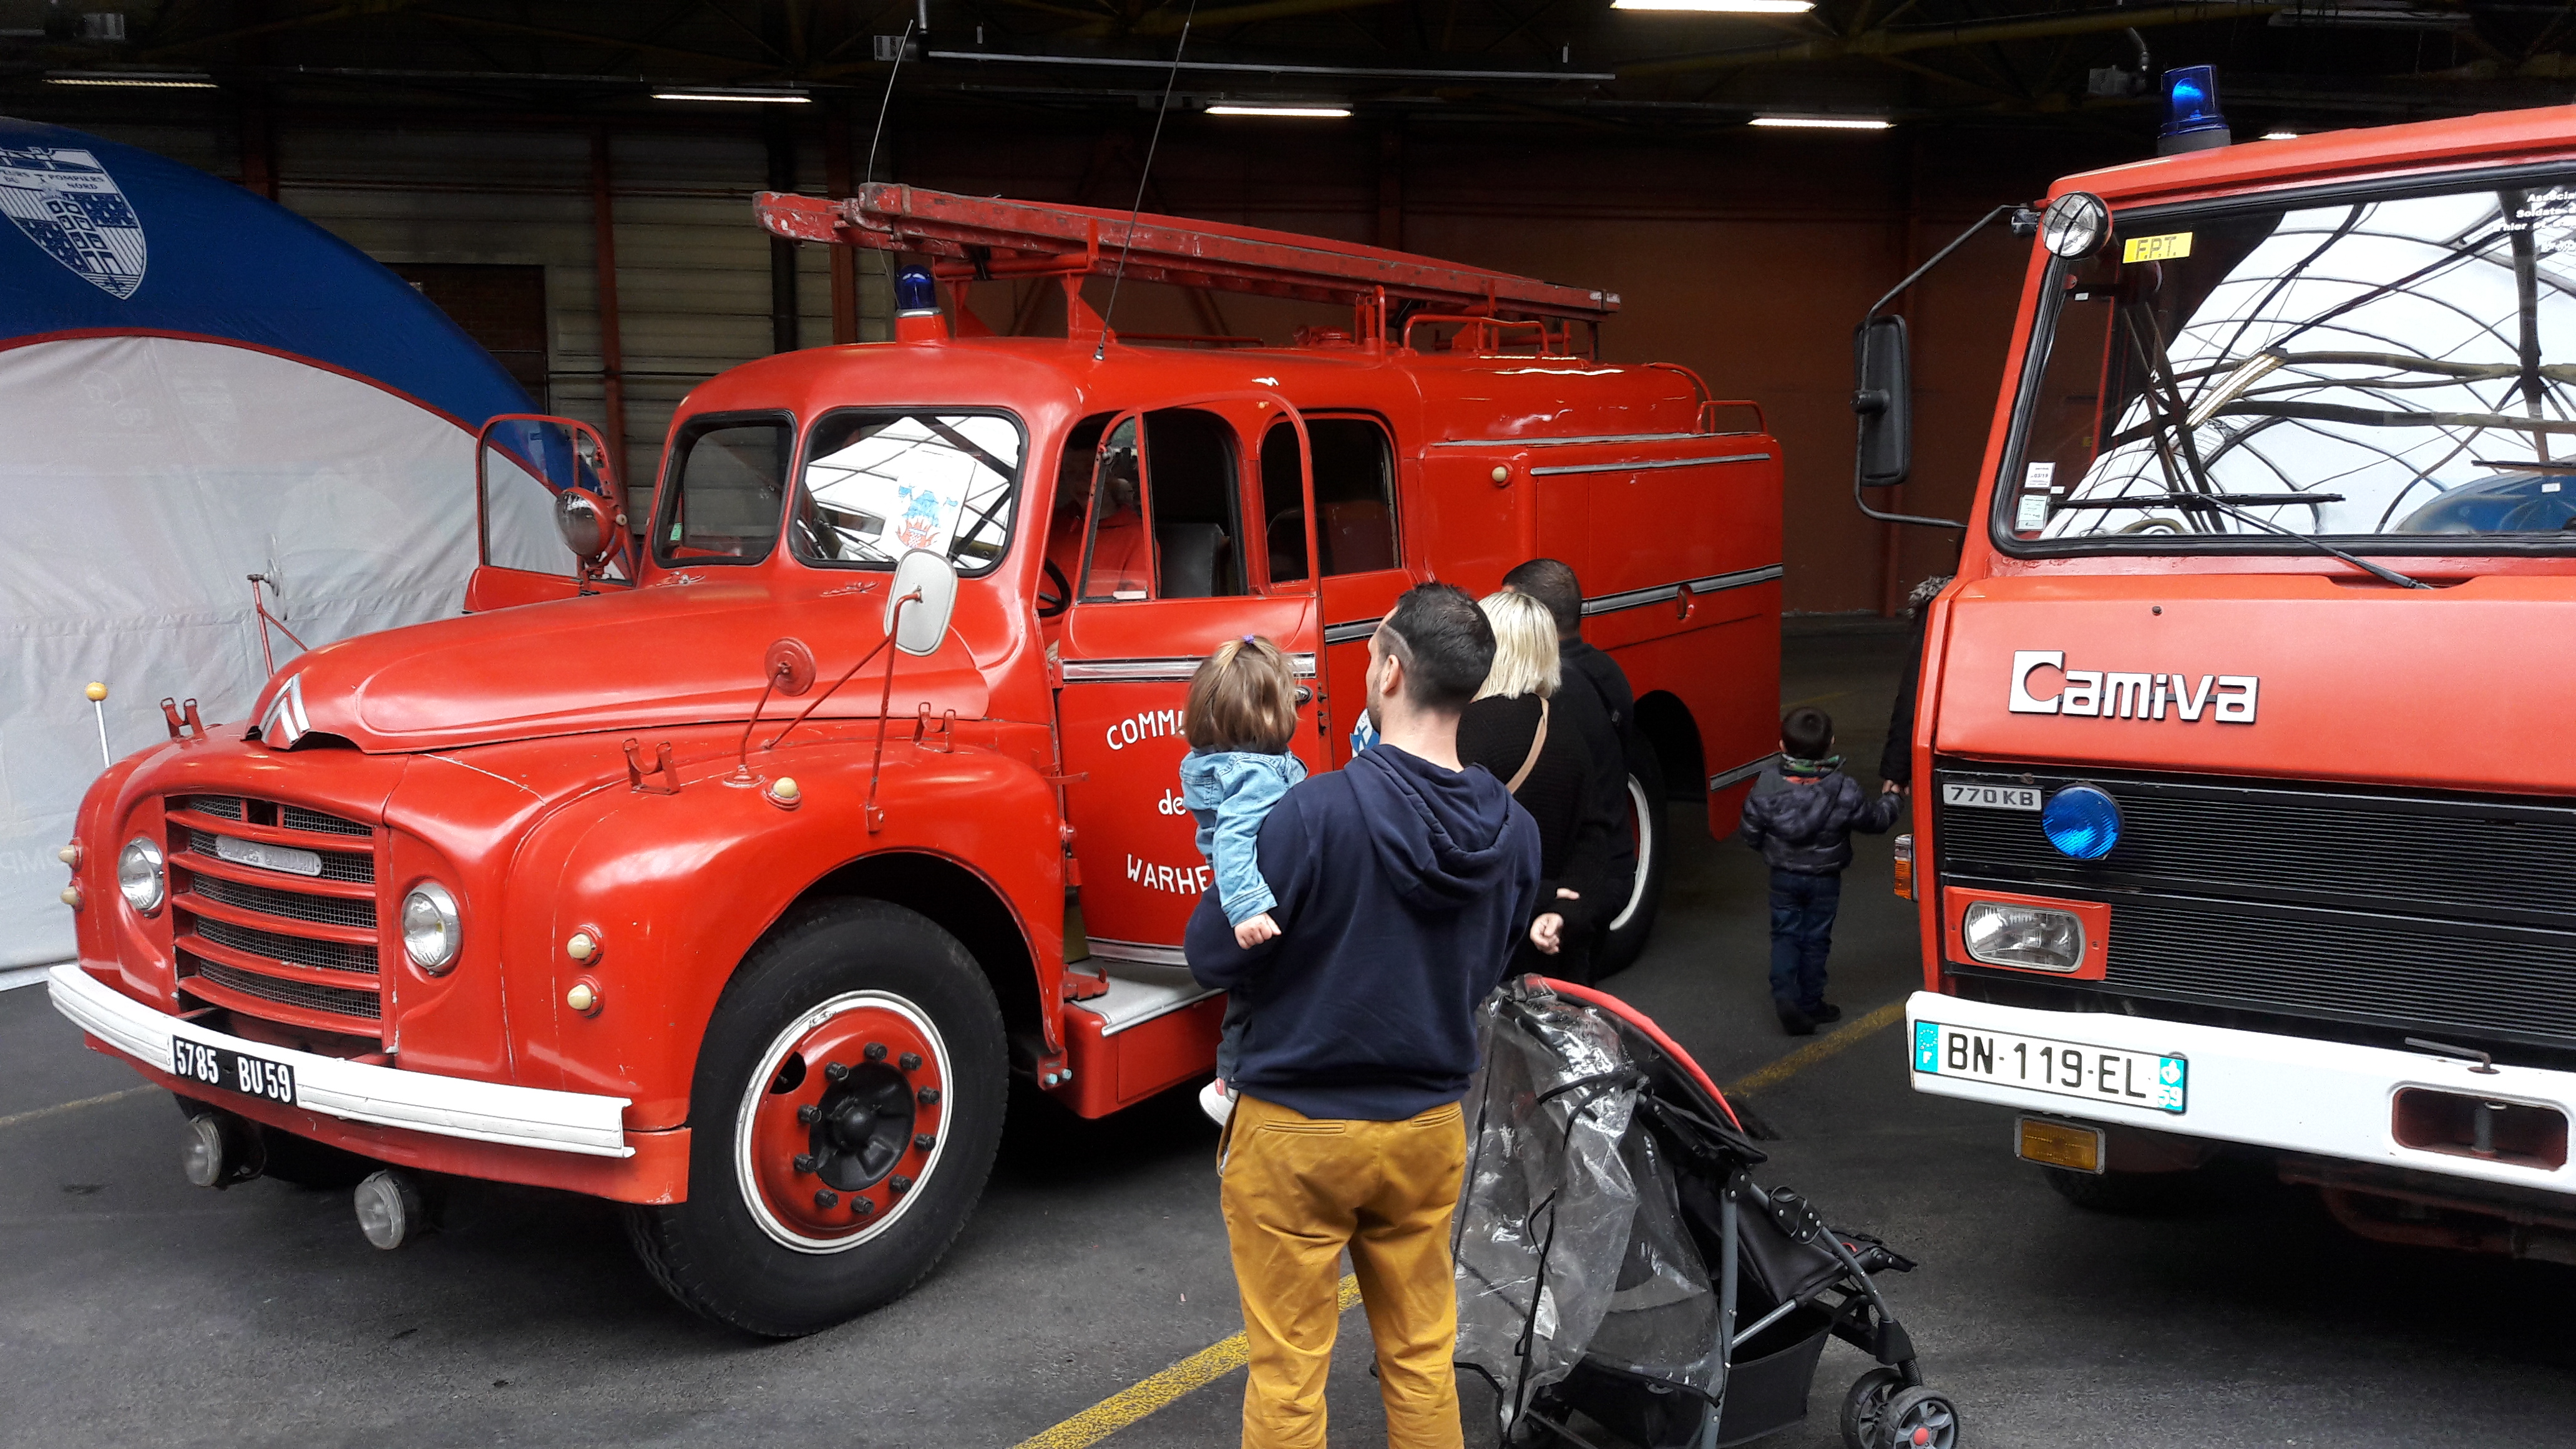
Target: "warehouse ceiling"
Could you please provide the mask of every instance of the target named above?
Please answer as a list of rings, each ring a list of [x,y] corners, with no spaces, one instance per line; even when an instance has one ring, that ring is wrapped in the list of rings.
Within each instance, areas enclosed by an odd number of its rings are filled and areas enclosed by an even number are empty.
[[[1028,116],[1155,104],[1300,103],[1422,123],[1523,121],[1675,136],[1737,126],[1766,117],[2149,131],[2157,118],[2152,77],[2166,67],[2213,62],[2238,129],[2309,129],[2565,102],[2576,95],[2576,14],[2541,0],[2320,0],[2074,6],[2038,0],[1822,0],[1802,13],[1743,15],[1633,8],[1600,0],[643,0],[615,6],[535,0],[173,0],[74,4],[0,0],[0,108],[38,117],[104,105],[127,115],[219,95],[282,109],[486,110],[704,125],[725,111],[874,111],[890,82],[903,105],[936,101]]]

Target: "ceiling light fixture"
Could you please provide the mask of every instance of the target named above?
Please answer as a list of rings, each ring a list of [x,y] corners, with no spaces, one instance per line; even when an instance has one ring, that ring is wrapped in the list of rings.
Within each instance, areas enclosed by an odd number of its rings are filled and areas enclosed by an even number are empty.
[[[2273,130],[2263,133],[2259,138],[2263,140],[2281,140],[2298,139],[2302,133],[2288,130]]]
[[[1764,127],[1860,130],[1887,130],[1894,124],[1886,119],[1776,116],[1758,116],[1749,121],[1752,126]]]
[[[1612,8],[1625,10],[1747,15],[1797,15],[1813,11],[1813,0],[1613,0]]]
[[[175,72],[64,72],[45,75],[44,83],[52,85],[139,88],[197,89],[215,89],[218,85],[205,73]]]
[[[651,93],[653,99],[670,101],[766,104],[807,104],[812,101],[810,95],[795,91],[717,89],[711,88],[685,91],[658,91]]]
[[[1228,103],[1216,103],[1206,107],[1206,114],[1222,115],[1309,118],[1346,118],[1352,114],[1350,109],[1342,106]]]

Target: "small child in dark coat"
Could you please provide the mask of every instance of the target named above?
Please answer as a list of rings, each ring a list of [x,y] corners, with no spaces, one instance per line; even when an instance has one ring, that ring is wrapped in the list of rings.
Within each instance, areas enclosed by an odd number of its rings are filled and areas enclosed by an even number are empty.
[[[1748,845],[1760,851],[1770,865],[1771,987],[1781,1024],[1790,1035],[1811,1035],[1818,1023],[1840,1019],[1841,1010],[1824,999],[1827,959],[1840,896],[1840,876],[1852,860],[1850,836],[1855,829],[1882,834],[1901,816],[1907,796],[1895,792],[1869,793],[1840,770],[1841,756],[1830,754],[1834,740],[1831,717],[1810,706],[1788,712],[1782,723],[1783,790],[1749,797],[1742,811],[1741,832]]]

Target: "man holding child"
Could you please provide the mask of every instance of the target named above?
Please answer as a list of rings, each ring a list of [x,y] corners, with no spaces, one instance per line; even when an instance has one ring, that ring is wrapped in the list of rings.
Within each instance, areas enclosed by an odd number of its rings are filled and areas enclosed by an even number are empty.
[[[1230,990],[1244,1009],[1227,1086],[1233,1101],[1220,1145],[1221,1198],[1251,1346],[1242,1443],[1249,1449],[1321,1449],[1326,1440],[1325,1380],[1338,1323],[1339,1256],[1348,1249],[1375,1343],[1390,1445],[1397,1449],[1455,1449],[1462,1437],[1452,1358],[1457,1315],[1448,1238],[1467,1142],[1459,1104],[1477,1063],[1475,1011],[1501,981],[1518,935],[1536,912],[1541,852],[1536,825],[1490,772],[1460,766],[1458,717],[1488,677],[1496,636],[1474,600],[1453,586],[1430,583],[1407,591],[1370,640],[1365,704],[1378,740],[1342,769],[1297,783],[1276,798],[1258,827],[1257,861],[1277,934],[1240,930],[1213,896],[1203,896],[1185,938],[1192,971],[1203,985]]]

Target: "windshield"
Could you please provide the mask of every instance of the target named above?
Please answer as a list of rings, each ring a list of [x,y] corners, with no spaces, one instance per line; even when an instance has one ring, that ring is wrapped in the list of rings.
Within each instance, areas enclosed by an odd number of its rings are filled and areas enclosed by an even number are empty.
[[[941,553],[968,576],[986,571],[1003,556],[1008,542],[1023,450],[1021,426],[1009,415],[944,410],[846,409],[825,415],[812,430],[789,529],[792,551],[803,562],[830,567],[890,568],[903,553],[916,548]]]
[[[1993,526],[2007,548],[2055,541],[2167,551],[2206,547],[2292,549],[2280,531],[2372,540],[2372,551],[2466,552],[2492,544],[2576,543],[2576,193],[2559,179],[2525,176],[2439,191],[2281,206],[2126,214],[2100,257],[2051,265],[2012,460],[1999,490]]]

